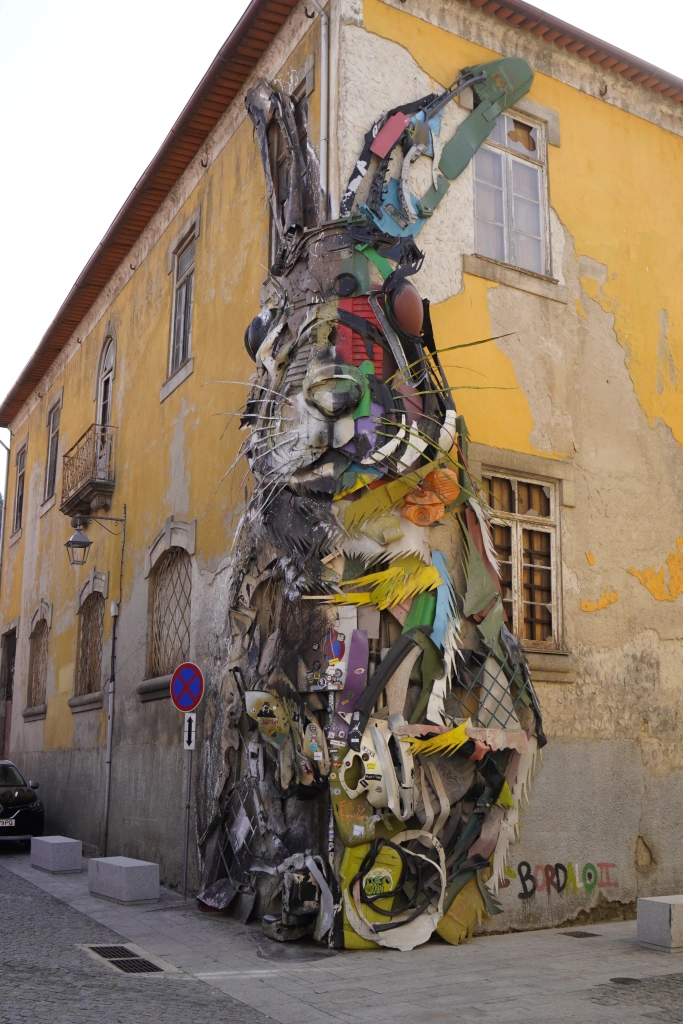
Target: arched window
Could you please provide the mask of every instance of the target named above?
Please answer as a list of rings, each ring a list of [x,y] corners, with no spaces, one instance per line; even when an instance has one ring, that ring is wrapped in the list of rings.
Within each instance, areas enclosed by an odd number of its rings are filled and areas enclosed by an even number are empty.
[[[88,596],[83,603],[80,610],[79,650],[77,684],[76,691],[78,695],[97,693],[101,688],[101,681],[105,599],[102,594],[96,591]]]
[[[46,701],[46,688],[48,661],[49,627],[45,618],[39,618],[30,636],[30,653],[28,707],[35,707],[42,706]]]
[[[182,548],[174,546],[169,548],[155,567],[152,582],[152,626],[150,675],[155,677],[171,674],[180,663],[188,660],[190,653],[191,562],[190,554]]]
[[[110,336],[105,339],[100,365],[98,388],[98,425],[109,426],[111,422],[112,389],[114,369],[115,344],[113,338]]]

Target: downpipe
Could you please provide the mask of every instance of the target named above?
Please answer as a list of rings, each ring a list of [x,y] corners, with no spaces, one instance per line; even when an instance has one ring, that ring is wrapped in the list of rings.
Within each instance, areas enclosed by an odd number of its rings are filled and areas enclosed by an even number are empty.
[[[122,595],[123,567],[125,544],[126,516],[126,505],[123,504],[123,521],[121,537],[121,548],[119,582],[119,599],[111,602],[110,611],[113,620],[110,671],[108,690],[107,715],[107,728],[105,762],[105,777],[103,823],[103,856],[107,856],[109,828],[113,731],[115,701],[117,625]]]
[[[107,857],[107,847],[108,843],[112,754],[114,708],[115,678],[116,643],[119,608],[119,601],[112,601],[110,610],[113,619],[111,661],[110,676],[108,688],[107,723],[105,766],[104,813],[103,855]]]
[[[317,0],[310,0],[320,17],[321,21],[321,75],[320,118],[320,188],[323,198],[323,222],[327,220],[329,213],[329,176],[328,172],[329,160],[329,63],[329,16]]]

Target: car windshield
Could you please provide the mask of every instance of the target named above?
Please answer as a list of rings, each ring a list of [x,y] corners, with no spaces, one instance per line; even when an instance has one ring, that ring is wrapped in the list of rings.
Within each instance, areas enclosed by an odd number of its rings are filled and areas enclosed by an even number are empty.
[[[12,765],[4,764],[0,764],[0,786],[24,786],[25,782],[17,769]]]

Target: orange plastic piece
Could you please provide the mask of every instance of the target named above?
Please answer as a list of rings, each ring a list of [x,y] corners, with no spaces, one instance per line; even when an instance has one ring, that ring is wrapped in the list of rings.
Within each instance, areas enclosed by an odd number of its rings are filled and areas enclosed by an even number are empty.
[[[461,489],[458,480],[457,474],[451,470],[447,469],[435,469],[426,476],[424,483],[446,505],[452,504],[458,498]]]
[[[427,526],[443,517],[445,510],[444,503],[431,491],[419,487],[406,496],[404,504],[401,509],[401,515],[408,520],[420,526]]]

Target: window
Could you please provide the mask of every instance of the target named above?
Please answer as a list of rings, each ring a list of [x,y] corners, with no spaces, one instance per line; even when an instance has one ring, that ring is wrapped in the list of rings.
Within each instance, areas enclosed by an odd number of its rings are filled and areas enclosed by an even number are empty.
[[[175,255],[175,285],[170,363],[169,376],[171,376],[189,359],[190,351],[192,323],[194,269],[195,261],[196,238],[194,234]]]
[[[104,596],[98,592],[93,592],[84,601],[80,611],[79,650],[77,684],[77,695],[97,693],[101,688],[101,675],[104,623]]]
[[[47,456],[44,501],[51,498],[55,492],[58,455],[59,432],[61,404],[56,404],[50,411],[47,418],[48,438]]]
[[[547,223],[545,169],[545,142],[543,128],[506,114],[498,117],[494,130],[475,155],[474,164],[475,190],[475,244],[477,253],[545,276],[550,272],[547,238]]]
[[[25,475],[27,451],[27,447],[25,443],[17,453],[16,458],[16,471],[17,475],[16,480],[14,517],[13,532],[17,532],[22,527],[25,493]]]
[[[101,362],[98,386],[98,424],[105,427],[111,425],[111,410],[115,347],[113,339],[109,336],[105,341]]]
[[[189,658],[190,650],[191,559],[190,555],[180,547],[171,547],[161,559],[155,569],[152,581],[152,626],[150,675],[156,677],[171,674],[177,666]]]
[[[492,534],[500,565],[504,607],[510,629],[521,638],[524,646],[559,647],[557,520],[557,498],[554,485],[511,478],[491,474],[483,478],[487,499],[493,511]]]
[[[0,786],[8,786],[13,787],[26,785],[25,781],[14,765],[8,764],[0,765]]]
[[[37,707],[46,703],[46,689],[48,662],[48,652],[49,630],[47,621],[41,617],[37,623],[30,637],[30,654],[28,706]]]

